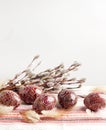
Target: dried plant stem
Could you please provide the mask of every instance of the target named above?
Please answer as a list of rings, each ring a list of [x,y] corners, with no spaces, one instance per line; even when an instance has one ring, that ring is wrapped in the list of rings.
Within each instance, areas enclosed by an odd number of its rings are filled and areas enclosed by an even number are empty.
[[[26,86],[27,85],[33,85],[33,84],[37,85],[42,88],[45,92],[53,92],[51,91],[55,92],[60,90],[61,89],[61,85],[69,85],[75,84],[78,86],[75,88],[80,88],[83,82],[84,84],[85,80],[86,79],[82,79],[78,80],[75,78],[73,78],[69,79],[69,73],[72,71],[76,71],[80,65],[80,64],[76,62],[74,63],[66,69],[63,64],[61,64],[52,69],[48,69],[44,71],[37,74],[34,73],[36,72],[34,72],[36,68],[40,65],[41,61],[37,63],[34,67],[32,67],[32,63],[33,65],[34,63],[39,57],[38,55],[34,57],[31,62],[27,67],[27,68],[20,73],[15,75],[15,77],[11,80],[8,81],[5,85],[5,87],[0,90],[1,91],[7,89],[13,90],[18,88],[22,85]],[[70,88],[71,89],[74,89],[72,88],[71,87],[70,85]]]

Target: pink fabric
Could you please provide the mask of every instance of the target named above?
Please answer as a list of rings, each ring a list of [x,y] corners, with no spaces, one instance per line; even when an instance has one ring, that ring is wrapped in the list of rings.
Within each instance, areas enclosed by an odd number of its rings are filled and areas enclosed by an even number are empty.
[[[64,114],[62,117],[57,120],[48,120],[46,119],[45,121],[45,119],[37,123],[73,123],[71,124],[78,123],[91,123],[89,124],[94,123],[106,123],[106,118],[104,115],[103,117],[99,115],[97,114],[99,113],[95,113],[92,117],[91,115],[86,113],[85,109],[82,105],[82,108],[81,106],[77,106],[71,110],[68,114]],[[18,109],[12,112],[12,113],[1,116],[0,117],[0,123],[11,123],[9,124],[14,123],[25,123],[22,118],[22,116],[18,113],[23,110],[31,109],[31,106],[23,105],[22,105],[18,108],[16,108]],[[105,116],[105,113],[104,114]]]

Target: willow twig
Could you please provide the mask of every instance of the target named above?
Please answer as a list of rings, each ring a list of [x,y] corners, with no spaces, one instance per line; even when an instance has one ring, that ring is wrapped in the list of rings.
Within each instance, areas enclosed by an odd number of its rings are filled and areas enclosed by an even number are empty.
[[[32,65],[39,57],[39,55],[38,55],[34,57],[31,62],[26,68],[25,70],[24,70],[20,73],[15,75],[13,79],[10,80],[6,83],[4,88],[0,90],[1,91],[7,89],[13,90],[19,88],[23,85],[25,86],[28,85],[35,85],[33,84],[37,85],[42,88],[45,92],[49,92],[53,91],[55,92],[61,89],[61,85],[70,85],[75,84],[78,86],[75,88],[80,88],[81,86],[85,81],[85,79],[82,79],[78,80],[75,78],[69,78],[69,75],[71,71],[74,71],[79,69],[77,68],[81,65],[80,64],[76,62],[72,64],[72,65],[67,68],[65,68],[64,64],[61,64],[51,69],[48,69],[37,74],[34,72],[36,68],[40,65],[41,61],[37,63],[33,68]],[[71,85],[70,88],[71,89],[72,89]]]

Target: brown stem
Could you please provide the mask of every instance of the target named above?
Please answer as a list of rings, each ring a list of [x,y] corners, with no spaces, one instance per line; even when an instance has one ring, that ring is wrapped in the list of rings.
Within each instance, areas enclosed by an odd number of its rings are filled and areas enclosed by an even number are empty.
[[[44,71],[37,74],[34,73],[34,70],[39,66],[41,62],[37,62],[39,63],[34,67],[32,69],[32,65],[36,59],[37,60],[39,58],[38,54],[37,56],[35,56],[31,62],[27,67],[27,68],[20,73],[15,75],[13,79],[8,81],[5,85],[5,87],[1,89],[0,90],[1,91],[8,89],[9,90],[17,89],[18,88],[22,85],[27,86],[25,85],[31,84],[35,84],[39,86],[40,87],[41,87],[46,91],[55,91],[59,90],[61,85],[68,85],[77,84],[79,85],[75,88],[70,87],[70,89],[73,89],[80,88],[82,84],[83,82],[84,84],[85,80],[86,79],[76,80],[76,78],[69,79],[68,76],[68,75],[70,71],[74,71],[77,70],[80,65],[79,63],[75,63],[71,65],[71,66],[66,69],[65,69],[63,64],[61,64],[52,69],[48,69]]]
[[[85,98],[85,96],[83,95],[76,95],[81,98]]]

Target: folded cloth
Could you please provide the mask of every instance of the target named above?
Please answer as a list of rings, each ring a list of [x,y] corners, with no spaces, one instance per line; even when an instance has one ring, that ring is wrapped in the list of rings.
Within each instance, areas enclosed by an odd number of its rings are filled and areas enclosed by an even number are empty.
[[[106,123],[106,111],[105,109],[98,112],[91,112],[84,107],[83,103],[83,99],[79,99],[79,100],[76,106],[69,110],[64,110],[64,114],[63,112],[62,115],[58,118],[54,119],[52,118],[48,118],[42,115],[42,120],[41,120],[36,123],[56,123],[54,124],[61,123],[59,124],[64,123],[73,124],[78,123],[80,124],[85,123]],[[28,110],[32,109],[32,106],[30,105],[22,105],[20,106],[14,111],[10,113],[3,115],[0,116],[0,124],[6,124],[10,123],[8,124],[15,123],[25,123],[20,113],[22,111]]]

